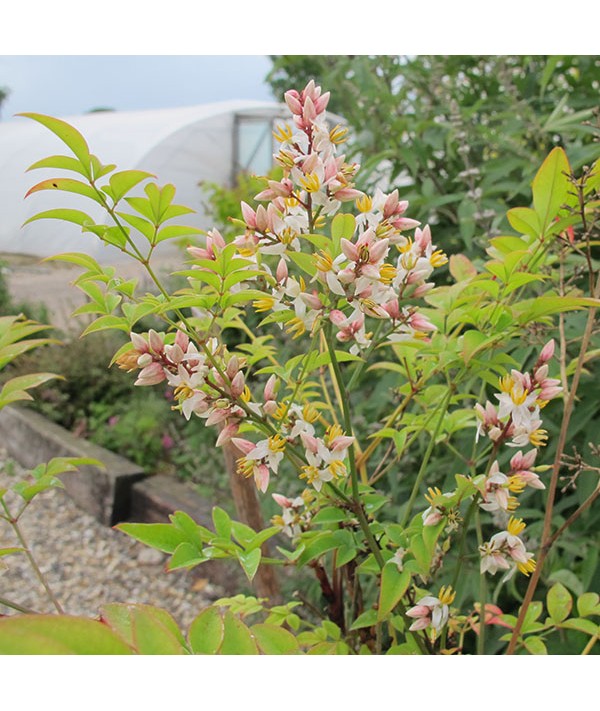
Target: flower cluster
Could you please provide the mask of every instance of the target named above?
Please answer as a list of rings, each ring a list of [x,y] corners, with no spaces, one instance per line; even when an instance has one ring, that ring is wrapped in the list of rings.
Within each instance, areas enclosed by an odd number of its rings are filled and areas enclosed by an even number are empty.
[[[483,430],[495,444],[505,443],[513,447],[523,447],[529,444],[535,447],[544,446],[547,440],[547,431],[541,428],[542,421],[540,413],[541,409],[562,391],[559,380],[548,377],[548,363],[554,354],[554,341],[550,340],[544,347],[531,373],[522,373],[516,370],[500,379],[500,392],[495,395],[499,403],[498,407],[487,401],[485,407],[478,404],[474,407],[480,420],[477,433],[478,438]]]
[[[282,510],[281,514],[275,515],[271,520],[272,524],[280,528],[285,535],[294,538],[309,526],[311,518],[311,513],[309,506],[313,499],[313,495],[307,488],[301,495],[292,499],[276,493],[272,494],[273,499],[280,506]]]
[[[409,629],[411,631],[416,631],[430,628],[432,632],[432,637],[434,641],[437,635],[446,624],[449,618],[449,606],[454,600],[456,594],[449,585],[448,587],[441,587],[438,597],[431,596],[429,595],[421,598],[415,606],[406,611],[406,615],[411,618],[415,618]]]
[[[517,569],[524,574],[528,575],[535,570],[535,561],[532,553],[527,552],[524,544],[519,535],[527,526],[522,520],[510,517],[506,529],[492,536],[490,540],[480,547],[481,559],[481,573],[488,572],[493,575],[499,570],[508,570],[505,580],[509,579]]]
[[[559,380],[548,377],[549,363],[554,353],[555,342],[551,339],[543,348],[531,372],[523,373],[516,370],[500,379],[500,393],[495,394],[499,404],[497,408],[488,401],[484,407],[476,404],[476,411],[480,420],[477,436],[484,430],[494,443],[495,451],[503,443],[510,447],[523,447],[531,444],[534,448],[525,454],[520,450],[511,458],[508,473],[501,472],[498,460],[492,463],[480,489],[481,499],[479,504],[482,509],[504,517],[515,511],[519,504],[518,497],[527,487],[544,490],[545,486],[536,472],[544,468],[534,467],[538,447],[546,445],[547,433],[542,427],[541,410],[562,391]],[[526,551],[525,545],[519,536],[526,526],[522,520],[511,517],[505,530],[493,535],[491,539],[480,547],[481,561],[481,572],[495,573],[499,570],[509,570],[504,579],[510,578],[517,569],[527,576],[536,568],[533,554]]]

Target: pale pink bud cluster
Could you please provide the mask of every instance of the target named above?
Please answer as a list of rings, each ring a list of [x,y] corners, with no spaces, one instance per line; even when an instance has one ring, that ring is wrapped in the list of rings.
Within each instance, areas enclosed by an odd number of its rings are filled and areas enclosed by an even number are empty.
[[[290,499],[280,494],[273,493],[272,496],[275,501],[282,509],[281,514],[274,516],[271,520],[272,524],[282,529],[283,533],[291,538],[294,538],[308,528],[310,524],[311,513],[307,506],[311,498],[308,491],[301,496]]]
[[[298,128],[305,131],[309,131],[315,122],[326,110],[330,96],[330,92],[322,93],[321,87],[315,85],[314,80],[310,80],[304,89],[300,92],[293,90],[285,92],[284,97],[285,101],[293,116],[294,122]]]

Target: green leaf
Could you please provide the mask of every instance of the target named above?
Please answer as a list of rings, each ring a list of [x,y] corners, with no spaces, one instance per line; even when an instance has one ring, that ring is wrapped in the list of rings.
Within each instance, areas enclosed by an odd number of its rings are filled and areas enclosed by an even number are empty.
[[[468,281],[472,278],[477,275],[477,269],[469,259],[464,254],[452,254],[449,259],[449,269],[450,273],[456,282]]]
[[[224,636],[222,645],[220,650],[220,654],[225,655],[255,655],[259,653],[255,642],[247,626],[238,619],[230,612],[230,611],[226,611],[224,618]]]
[[[186,237],[204,234],[204,231],[196,227],[179,225],[171,225],[163,228],[157,233],[156,242],[158,243],[167,240],[177,238]]]
[[[572,172],[564,149],[556,146],[550,153],[544,161],[533,181],[532,185],[534,209],[539,218],[543,233],[558,214],[561,207],[568,199],[569,185],[568,175]]]
[[[201,551],[194,545],[186,541],[178,545],[169,561],[166,568],[170,571],[183,568],[192,568],[206,561],[206,557],[203,556]]]
[[[231,526],[232,524],[230,517],[224,510],[218,507],[213,507],[212,513],[212,517],[216,533],[217,533],[220,538],[230,539],[232,530]]]
[[[530,208],[520,207],[518,208],[513,208],[507,211],[507,218],[511,226],[518,232],[529,236],[535,239],[539,236],[542,231],[540,219],[537,213]]]
[[[218,610],[214,607],[209,607],[201,612],[194,620],[191,625],[188,634],[188,638],[190,646],[194,654],[216,655],[224,639],[224,622],[222,617]]]
[[[177,655],[186,653],[185,640],[172,616],[164,610],[149,605],[139,604],[116,604],[107,604],[101,608],[102,620],[119,635],[139,654],[148,655]]]
[[[334,217],[331,226],[332,239],[335,246],[335,252],[339,251],[339,245],[342,238],[349,240],[351,240],[354,233],[356,221],[353,215],[340,213]]]
[[[593,615],[600,615],[600,596],[594,592],[587,592],[580,596],[577,601],[577,609],[580,616],[585,617]]]
[[[572,597],[566,588],[560,583],[555,583],[548,592],[546,604],[550,617],[554,623],[559,623],[567,618],[572,608]]]
[[[241,565],[249,580],[252,581],[257,571],[261,558],[261,552],[260,548],[256,548],[248,552],[236,551],[236,554]]]
[[[543,640],[539,637],[529,637],[524,640],[524,645],[527,650],[530,654],[537,655],[548,655],[547,649]]]
[[[277,626],[268,624],[255,624],[250,628],[252,633],[261,652],[267,655],[281,655],[298,654],[300,650],[297,639],[287,630]]]
[[[378,620],[377,614],[377,610],[373,609],[370,609],[360,615],[359,616],[350,627],[350,630],[355,630],[373,626],[377,624]]]
[[[54,155],[40,160],[31,165],[27,170],[27,172],[35,169],[46,168],[65,170],[76,172],[85,177],[89,177],[89,175],[78,160],[70,156]]]
[[[147,545],[167,553],[173,553],[180,544],[185,541],[184,534],[174,526],[170,524],[160,523],[143,524],[141,523],[122,523],[115,526],[114,528],[123,532],[135,539]]]
[[[75,156],[79,159],[87,177],[91,177],[90,170],[90,154],[88,145],[84,138],[73,126],[62,120],[45,115],[36,113],[21,113],[17,115],[33,119],[43,125],[51,131],[71,149]]]
[[[592,636],[599,634],[600,630],[599,626],[590,620],[579,618],[572,618],[566,620],[560,624],[561,628],[576,630]]]
[[[82,211],[73,209],[54,209],[42,212],[35,215],[24,222],[22,226],[41,219],[57,219],[63,221],[70,222],[81,226],[87,223],[94,223],[91,217]]]
[[[120,200],[134,187],[147,178],[157,177],[152,174],[145,171],[137,170],[127,170],[115,173],[110,177],[109,181],[111,196],[115,204]]]
[[[56,655],[69,654],[102,655],[125,655],[133,653],[130,647],[108,627],[100,622],[76,617],[49,615],[22,615],[0,619],[0,655]]]
[[[30,188],[24,197],[28,197],[34,193],[45,190],[56,190],[79,194],[93,200],[93,201],[102,205],[103,203],[101,199],[92,187],[80,181],[68,178],[51,178],[43,181]]]
[[[326,524],[335,523],[343,521],[347,518],[346,512],[342,509],[332,506],[328,506],[319,510],[317,514],[311,519],[311,524]]]
[[[315,265],[314,260],[312,255],[301,252],[288,252],[288,255],[296,265],[311,277],[315,275],[317,270]]]
[[[406,570],[400,571],[395,563],[387,563],[382,570],[381,584],[377,617],[378,621],[384,620],[401,600],[407,590],[411,580],[410,572]]]

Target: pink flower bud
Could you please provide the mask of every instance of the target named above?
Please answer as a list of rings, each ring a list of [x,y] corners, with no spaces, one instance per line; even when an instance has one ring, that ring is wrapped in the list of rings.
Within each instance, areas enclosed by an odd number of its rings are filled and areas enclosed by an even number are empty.
[[[245,378],[243,372],[239,371],[233,379],[231,385],[231,394],[233,398],[237,398],[241,395],[244,390],[245,386]]]
[[[265,206],[259,205],[256,211],[256,229],[261,232],[266,232],[269,226],[269,223],[267,211],[264,207]]]
[[[232,355],[227,365],[226,370],[227,376],[231,379],[235,377],[239,370],[239,359],[236,355]]]
[[[251,229],[256,229],[256,214],[254,210],[246,203],[242,200],[241,205],[242,214],[245,224]]]
[[[310,435],[305,432],[301,432],[300,435],[304,448],[311,453],[316,454],[318,450],[318,441],[315,437]]]
[[[154,385],[166,380],[166,375],[162,367],[159,363],[154,362],[142,369],[139,374],[138,378],[133,385],[147,386]]]
[[[262,493],[266,493],[268,487],[269,481],[269,468],[264,464],[260,464],[255,470],[255,482],[257,487]]]
[[[137,362],[138,367],[143,368],[149,365],[153,362],[153,359],[150,353],[143,353],[138,357]]]
[[[223,428],[220,433],[217,439],[216,444],[218,447],[232,440],[233,436],[238,433],[239,427],[237,423],[230,423]]]
[[[265,386],[263,395],[265,400],[274,400],[276,395],[278,380],[275,374],[272,374],[269,378]]]
[[[158,354],[162,353],[164,349],[164,343],[163,339],[157,332],[152,329],[148,332],[150,349],[155,353]]]
[[[302,105],[299,99],[299,95],[297,91],[293,90],[290,90],[284,93],[284,99],[288,107],[293,114],[300,115],[302,112]]]
[[[320,299],[317,295],[303,292],[300,295],[301,300],[310,308],[314,310],[319,310],[323,308],[323,304]]]
[[[148,352],[149,348],[148,342],[141,335],[131,331],[130,335],[131,341],[134,346],[135,350],[139,353],[144,353]]]
[[[280,494],[274,493],[273,492],[272,497],[276,503],[283,508],[290,508],[292,505],[292,501],[288,498]]]
[[[545,363],[551,360],[554,354],[555,346],[555,342],[552,338],[543,348],[540,354],[539,360],[541,363]]]
[[[273,416],[277,412],[278,408],[277,402],[274,400],[267,400],[263,405],[263,413],[269,416]]]
[[[335,309],[330,312],[329,317],[330,321],[336,326],[341,327],[346,323],[346,317],[342,311]]]
[[[175,342],[174,340],[175,345],[179,346],[184,353],[187,352],[190,340],[188,336],[182,331],[178,330],[175,337]]]
[[[250,453],[255,449],[256,445],[253,443],[243,438],[233,437],[231,440],[232,444],[244,454],[246,455]]]
[[[276,279],[279,284],[283,284],[287,280],[288,276],[288,269],[286,261],[282,257],[278,264],[276,272]]]

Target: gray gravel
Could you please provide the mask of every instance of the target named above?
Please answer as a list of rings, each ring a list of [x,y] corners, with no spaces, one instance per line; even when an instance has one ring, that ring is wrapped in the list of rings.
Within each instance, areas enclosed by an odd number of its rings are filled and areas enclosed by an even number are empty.
[[[224,594],[195,571],[165,572],[166,555],[140,544],[119,532],[103,526],[89,515],[80,511],[63,490],[55,489],[40,494],[25,511],[19,523],[24,536],[57,599],[68,614],[96,617],[102,604],[108,602],[147,603],[167,609],[185,629],[202,608]],[[39,612],[55,612],[53,607],[24,554],[0,557],[0,597]],[[6,488],[23,476],[23,471],[0,450],[0,487]],[[18,540],[9,524],[0,518],[0,548],[18,546]],[[15,512],[21,499],[9,491],[4,500],[17,503],[10,509]],[[0,614],[16,614],[14,610],[0,604]]]

